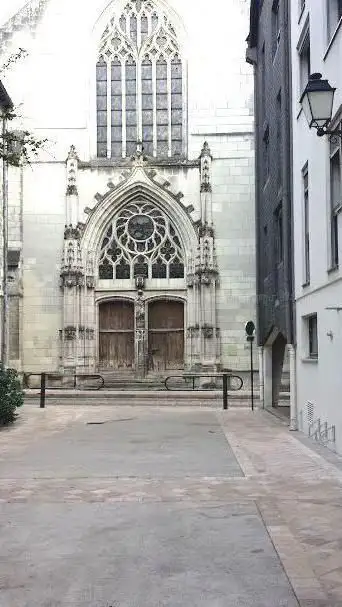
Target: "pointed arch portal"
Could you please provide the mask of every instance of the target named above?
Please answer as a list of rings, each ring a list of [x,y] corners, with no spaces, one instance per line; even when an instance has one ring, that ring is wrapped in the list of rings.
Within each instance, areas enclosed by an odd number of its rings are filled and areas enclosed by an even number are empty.
[[[216,297],[218,278],[213,226],[201,223],[192,205],[182,203],[182,195],[163,175],[159,175],[144,156],[138,154],[126,166],[131,168],[108,182],[108,190],[104,195],[96,194],[97,205],[87,211],[88,218],[85,225],[65,229],[64,259],[68,262],[61,276],[64,296],[63,301],[62,359],[64,368],[85,367],[89,369],[129,370],[142,377],[148,372],[161,373],[184,368],[217,368],[220,360],[220,333],[217,324]],[[209,147],[204,145],[201,158],[203,181],[207,176],[207,164],[211,159]],[[207,208],[210,189],[203,187],[201,210]],[[72,244],[74,253],[71,259],[68,252]]]

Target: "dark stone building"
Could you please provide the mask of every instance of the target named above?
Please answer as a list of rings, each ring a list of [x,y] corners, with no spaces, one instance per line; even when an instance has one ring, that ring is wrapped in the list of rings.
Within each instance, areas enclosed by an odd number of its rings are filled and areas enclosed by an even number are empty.
[[[254,65],[255,83],[255,136],[256,158],[256,212],[258,332],[258,343],[261,348],[264,386],[264,401],[266,406],[276,406],[278,402],[285,352],[289,354],[290,371],[295,368],[294,359],[293,261],[292,250],[292,208],[291,141],[291,85],[289,0],[251,0],[250,15],[250,30],[248,38],[247,61]]]

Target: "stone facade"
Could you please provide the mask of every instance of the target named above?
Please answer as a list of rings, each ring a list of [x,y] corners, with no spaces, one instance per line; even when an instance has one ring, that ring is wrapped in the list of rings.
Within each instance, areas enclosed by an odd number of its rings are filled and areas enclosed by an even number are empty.
[[[182,150],[180,154],[163,156],[136,138],[134,153],[117,157],[100,157],[96,133],[96,65],[107,27],[128,5],[120,1],[108,3],[98,0],[86,6],[79,0],[71,4],[64,1],[51,0],[32,4],[32,11],[10,21],[2,30],[4,60],[21,46],[27,49],[29,56],[6,73],[5,83],[16,103],[23,103],[26,127],[49,141],[32,166],[10,170],[11,196],[10,235],[13,247],[21,251],[17,275],[21,286],[17,317],[19,357],[12,355],[12,363],[24,371],[95,370],[99,365],[99,310],[103,302],[120,300],[134,303],[134,370],[141,375],[146,371],[149,303],[159,299],[184,302],[184,355],[186,368],[219,369],[227,366],[239,370],[248,370],[249,354],[245,346],[244,323],[255,318],[255,278],[253,109],[251,68],[244,63],[243,33],[248,24],[248,3],[244,0],[225,3],[215,0],[209,13],[203,1],[196,2],[196,20],[192,19],[193,5],[176,0],[147,3],[172,26],[172,36],[183,64],[183,99]],[[153,204],[170,222],[178,240],[185,269],[183,277],[162,278],[134,276],[124,280],[104,279],[99,272],[100,248],[109,224],[128,204]],[[130,4],[144,11],[145,2]],[[15,215],[16,203],[21,215]]]
[[[278,404],[283,371],[289,372],[289,364],[293,357],[295,341],[294,327],[293,276],[292,178],[292,137],[290,117],[291,113],[291,76],[290,53],[289,6],[288,0],[279,3],[269,0],[262,3],[251,0],[251,24],[246,58],[254,67],[255,101],[256,181],[257,284],[257,297],[258,343],[260,347],[260,364],[264,369],[264,404],[269,408]],[[295,396],[293,392],[291,401],[294,406]]]

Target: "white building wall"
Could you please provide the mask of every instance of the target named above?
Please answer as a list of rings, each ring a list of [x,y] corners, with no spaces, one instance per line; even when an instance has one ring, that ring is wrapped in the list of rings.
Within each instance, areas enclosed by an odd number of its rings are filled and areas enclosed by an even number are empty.
[[[311,73],[319,72],[337,88],[333,112],[338,111],[342,103],[342,33],[341,24],[332,41],[328,43],[327,22],[327,1],[306,0],[304,12],[299,21],[298,0],[292,0],[292,62],[293,94],[293,189],[294,223],[295,287],[297,325],[297,380],[299,420],[304,430],[308,432],[308,402],[313,404],[313,418],[336,428],[336,449],[342,453],[342,410],[340,404],[342,388],[341,359],[342,331],[342,313],[326,309],[342,305],[342,292],[341,269],[330,270],[330,222],[329,218],[330,198],[329,141],[327,137],[318,138],[314,129],[310,130],[299,105],[300,89],[299,59],[297,45],[306,22],[309,17],[311,48]],[[302,167],[308,162],[309,180],[310,236],[310,286],[304,286],[304,239]],[[310,360],[308,356],[308,338],[304,317],[316,313],[318,318],[318,360]],[[340,266],[342,258],[342,219],[340,215],[339,222]],[[335,448],[330,441],[327,446]]]
[[[96,146],[95,111],[95,65],[99,38],[106,24],[110,3],[106,0],[97,0],[87,3],[82,0],[47,0],[45,12],[33,38],[27,31],[15,31],[3,58],[23,46],[30,54],[4,75],[4,82],[16,104],[23,104],[23,125],[48,141],[38,161],[25,170],[23,199],[24,209],[24,303],[23,368],[34,371],[55,369],[58,364],[58,332],[61,327],[61,303],[59,280],[65,218],[65,161],[70,145],[75,145],[80,160],[86,162],[93,157]],[[171,0],[166,4],[179,15],[184,27],[179,27],[184,44],[184,54],[188,61],[188,91],[189,159],[195,159],[199,156],[203,142],[207,139],[213,155],[213,206],[221,284],[217,303],[222,334],[223,365],[237,369],[248,369],[249,355],[245,348],[244,325],[247,320],[255,318],[255,301],[253,113],[253,85],[252,68],[245,63],[245,37],[249,24],[249,0],[213,0],[209,6],[204,0]],[[94,197],[97,192],[105,193],[109,179],[115,180],[115,170],[108,168],[95,169],[85,168],[79,172],[80,220],[85,220],[84,209],[95,205]],[[199,174],[197,169],[165,169],[169,179],[184,195],[183,202],[199,211]]]

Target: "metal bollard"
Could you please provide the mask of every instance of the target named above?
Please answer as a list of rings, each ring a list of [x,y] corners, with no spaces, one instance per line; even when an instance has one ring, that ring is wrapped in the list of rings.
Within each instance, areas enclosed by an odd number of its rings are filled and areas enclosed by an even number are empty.
[[[46,373],[41,373],[41,379],[40,398],[40,408],[45,408],[46,388]]]
[[[228,376],[227,374],[223,374],[223,409],[226,410],[228,409]]]

